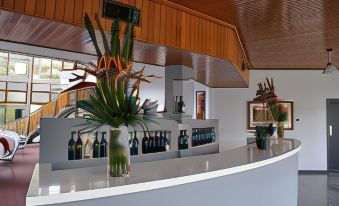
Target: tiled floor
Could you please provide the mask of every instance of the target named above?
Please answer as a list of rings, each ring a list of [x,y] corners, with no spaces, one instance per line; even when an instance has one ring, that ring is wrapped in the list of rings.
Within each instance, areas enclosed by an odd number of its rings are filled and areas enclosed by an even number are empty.
[[[35,145],[28,145],[23,149],[18,151],[15,156],[12,162],[6,162],[0,161],[0,206],[25,206],[25,199],[31,177],[35,164],[38,160],[39,156],[39,145],[37,144]]]
[[[298,206],[339,206],[339,173],[332,173],[328,174],[299,174],[299,187]]]

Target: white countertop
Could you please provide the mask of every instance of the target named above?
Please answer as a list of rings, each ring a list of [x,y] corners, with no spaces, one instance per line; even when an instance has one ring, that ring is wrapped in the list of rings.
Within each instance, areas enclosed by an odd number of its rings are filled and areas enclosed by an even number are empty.
[[[300,141],[291,139],[286,139],[280,140],[276,139],[271,141],[271,148],[267,150],[258,150],[255,144],[246,145],[235,149],[222,152],[215,154],[188,157],[132,164],[130,177],[120,178],[107,178],[107,167],[93,167],[63,170],[51,170],[51,164],[37,164],[34,170],[26,200],[26,205],[42,205],[60,203],[112,196],[168,187],[188,183],[204,180],[237,173],[261,167],[282,160],[291,156],[299,151],[301,147]]]

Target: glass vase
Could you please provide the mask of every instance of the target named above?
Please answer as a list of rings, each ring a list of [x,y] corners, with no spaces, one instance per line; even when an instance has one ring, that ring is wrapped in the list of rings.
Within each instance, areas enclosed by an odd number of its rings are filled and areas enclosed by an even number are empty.
[[[126,126],[121,126],[121,127],[113,129],[110,130],[109,139],[109,144],[108,149],[109,147],[108,168],[108,176],[111,177],[124,177],[129,176],[130,172],[130,154],[128,140],[128,130]]]
[[[265,150],[270,148],[270,141],[272,126],[257,126],[256,129],[256,144],[258,149]]]
[[[278,138],[284,138],[284,123],[282,122],[278,122],[277,127],[277,132]]]

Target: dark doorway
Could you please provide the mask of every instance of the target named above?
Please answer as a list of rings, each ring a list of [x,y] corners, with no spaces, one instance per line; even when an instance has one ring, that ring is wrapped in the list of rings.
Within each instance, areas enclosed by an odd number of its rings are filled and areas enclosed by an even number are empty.
[[[328,159],[328,171],[339,172],[339,99],[327,99],[327,131]]]

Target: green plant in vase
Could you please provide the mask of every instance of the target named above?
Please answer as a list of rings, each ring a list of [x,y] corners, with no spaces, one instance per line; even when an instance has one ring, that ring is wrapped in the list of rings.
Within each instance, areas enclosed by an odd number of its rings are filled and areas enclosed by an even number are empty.
[[[109,133],[108,153],[108,175],[112,177],[129,176],[130,168],[130,164],[128,138],[128,131],[127,126],[139,126],[147,131],[146,121],[151,121],[149,116],[140,113],[147,101],[141,103],[139,96],[139,92],[141,81],[150,82],[144,78],[143,70],[136,72],[132,71],[132,66],[131,55],[133,44],[133,24],[128,24],[124,33],[125,35],[122,45],[119,37],[120,31],[119,20],[115,20],[112,24],[112,36],[109,44],[97,15],[96,20],[102,38],[105,51],[103,55],[99,48],[95,34],[94,28],[87,14],[84,18],[85,25],[98,55],[98,61],[97,68],[89,72],[97,77],[97,81],[94,94],[90,95],[88,100],[82,100],[77,102],[77,107],[89,113],[85,118],[91,122],[92,127],[97,128],[102,125],[108,125],[112,127]],[[90,70],[86,67],[85,71]]]

